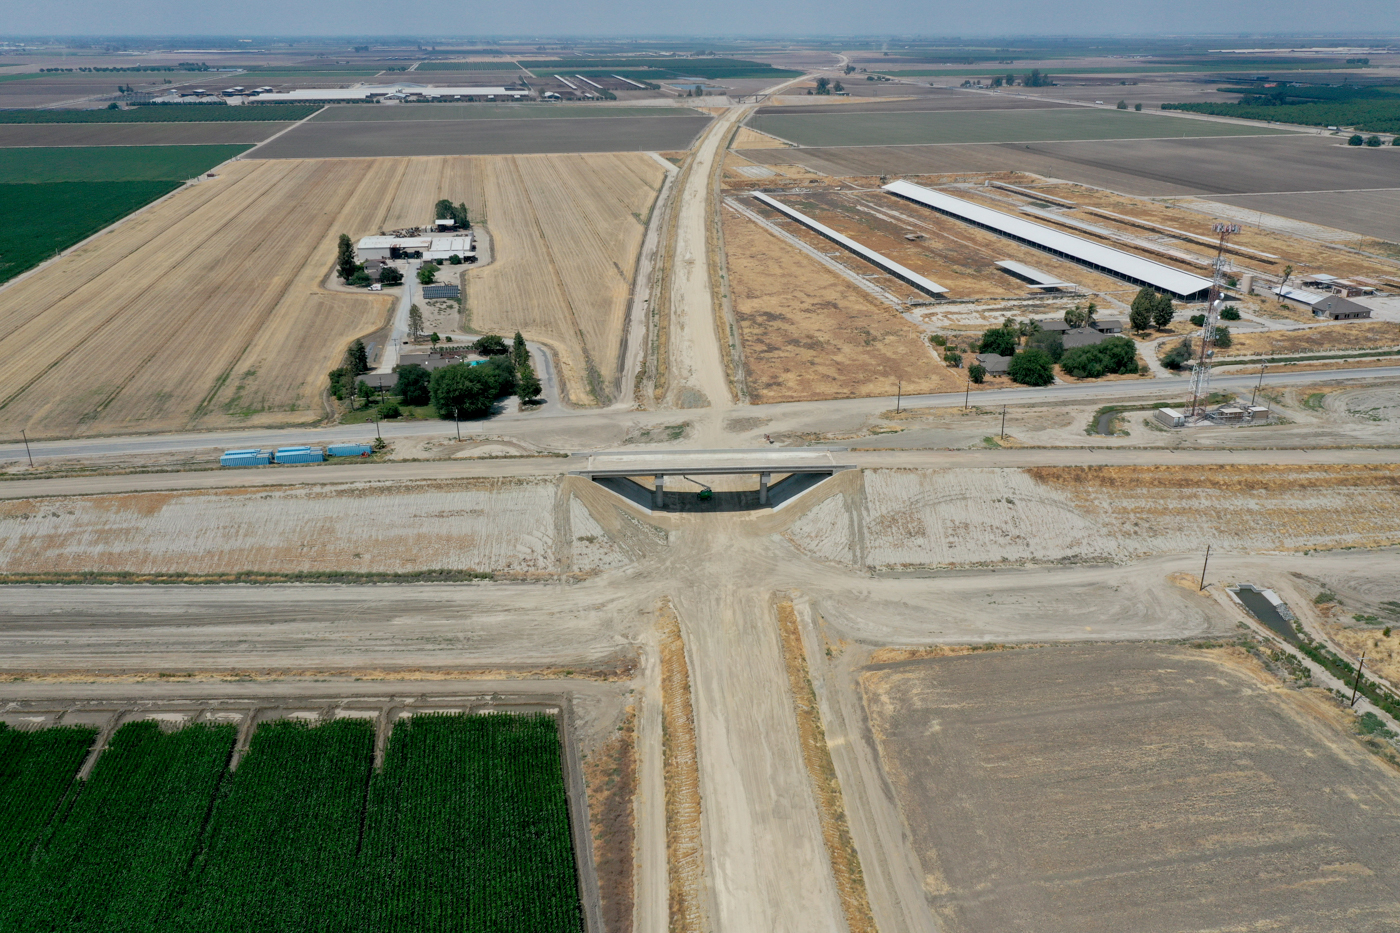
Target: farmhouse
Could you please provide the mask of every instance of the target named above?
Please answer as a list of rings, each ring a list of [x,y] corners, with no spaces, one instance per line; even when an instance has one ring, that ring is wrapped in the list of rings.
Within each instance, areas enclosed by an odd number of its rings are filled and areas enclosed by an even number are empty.
[[[1314,316],[1327,318],[1331,320],[1347,320],[1371,318],[1371,309],[1334,293],[1325,297],[1311,307]]]
[[[988,353],[977,355],[977,360],[986,370],[989,375],[1003,375],[1007,373],[1011,357]]]
[[[417,236],[413,237],[373,236],[363,237],[356,245],[356,256],[360,261],[414,258],[437,262],[446,261],[454,254],[470,262],[475,259],[475,245],[472,233],[461,233],[450,236]]]

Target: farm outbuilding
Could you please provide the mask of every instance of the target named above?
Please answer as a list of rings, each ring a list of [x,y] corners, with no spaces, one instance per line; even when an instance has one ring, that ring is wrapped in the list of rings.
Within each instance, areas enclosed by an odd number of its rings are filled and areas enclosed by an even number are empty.
[[[1331,320],[1350,320],[1371,318],[1371,309],[1338,294],[1333,294],[1325,297],[1311,307],[1314,316],[1327,318]]]
[[[356,247],[356,256],[361,261],[409,258],[421,258],[427,261],[442,262],[447,260],[453,255],[457,255],[468,261],[475,261],[475,241],[471,233],[462,233],[449,236],[420,236],[406,237],[384,236],[369,236],[361,238]]]
[[[888,193],[1057,256],[1068,259],[1140,286],[1149,286],[1184,300],[1203,299],[1211,287],[1210,280],[1140,256],[1097,243],[972,202],[904,181],[896,181],[882,187]]]

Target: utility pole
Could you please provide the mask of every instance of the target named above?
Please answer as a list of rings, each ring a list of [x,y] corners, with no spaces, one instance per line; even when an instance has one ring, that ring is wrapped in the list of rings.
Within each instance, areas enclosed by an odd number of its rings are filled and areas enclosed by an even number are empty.
[[[902,381],[897,381],[897,399],[896,414],[900,413],[902,398]]]
[[[1202,592],[1205,587],[1205,576],[1209,558],[1211,546],[1208,544],[1204,562],[1203,565],[1200,584],[1198,592]]]
[[[1003,409],[1003,413],[1001,427],[1001,438],[1005,440],[1005,424],[1007,407],[1004,403]]]
[[[456,438],[459,443],[460,441],[460,409],[454,406],[454,420],[456,428]]]
[[[964,408],[966,411],[969,407],[970,385],[970,366],[965,389],[965,401]]]
[[[1255,389],[1252,393],[1250,406],[1253,408],[1255,404],[1255,400],[1257,393],[1262,386],[1262,380],[1264,373],[1267,364],[1261,363],[1261,367],[1258,382]]]
[[[376,428],[376,435],[377,439],[382,439],[382,436],[380,432],[380,424],[379,419],[376,412],[376,418],[375,416],[374,421]]]
[[[1362,669],[1366,656],[1364,651],[1361,656],[1358,664],[1356,677],[1354,682],[1353,691],[1349,705],[1350,707],[1354,707],[1359,687],[1359,682],[1361,678]]]
[[[32,470],[34,466],[33,462],[32,453],[27,438],[27,434],[22,428],[22,438],[23,436],[30,467]]]

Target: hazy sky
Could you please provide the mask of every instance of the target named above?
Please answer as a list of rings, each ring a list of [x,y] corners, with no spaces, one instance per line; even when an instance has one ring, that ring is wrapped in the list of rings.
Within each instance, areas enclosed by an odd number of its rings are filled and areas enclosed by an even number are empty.
[[[329,35],[384,36],[599,35],[723,35],[916,34],[934,36],[1013,35],[1185,35],[1245,33],[1400,34],[1400,0],[1110,0],[877,0],[863,3],[846,0],[707,0],[703,2],[658,2],[654,0],[616,0],[606,3],[580,3],[575,0],[540,0],[466,3],[461,0],[419,0],[407,4],[375,0],[238,0],[232,3],[198,0],[0,0],[0,30],[7,35]]]

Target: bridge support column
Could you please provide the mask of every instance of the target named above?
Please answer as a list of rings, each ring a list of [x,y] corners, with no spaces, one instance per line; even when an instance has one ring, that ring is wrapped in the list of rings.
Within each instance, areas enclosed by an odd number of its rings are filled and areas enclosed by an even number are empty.
[[[769,500],[768,488],[771,478],[771,473],[762,471],[759,475],[759,501],[760,505],[769,505]]]
[[[659,474],[654,476],[653,505],[653,509],[658,510],[663,507],[664,493],[664,483],[665,479],[664,475]]]

